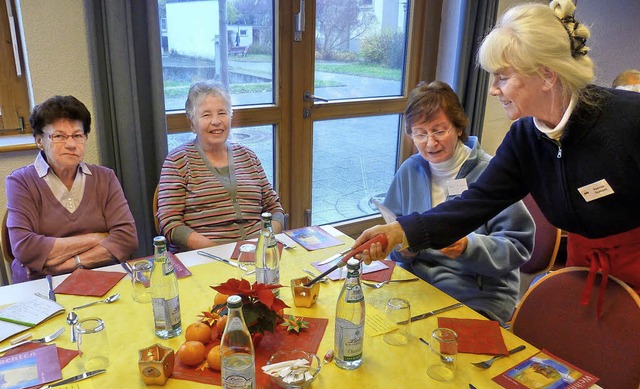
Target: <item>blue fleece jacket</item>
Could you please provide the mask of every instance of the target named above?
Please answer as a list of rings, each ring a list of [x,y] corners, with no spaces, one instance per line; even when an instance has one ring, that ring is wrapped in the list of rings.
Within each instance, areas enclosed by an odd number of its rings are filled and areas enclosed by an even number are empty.
[[[438,251],[430,249],[420,250],[414,258],[404,258],[397,252],[392,252],[392,258],[401,263],[419,277],[472,308],[499,322],[504,323],[509,320],[516,306],[519,289],[519,267],[530,258],[534,240],[534,222],[523,204],[519,202],[501,212],[468,235],[468,247],[457,259],[451,259]],[[408,215],[414,212],[420,213],[431,209],[431,174],[428,162],[419,154],[415,154],[404,162],[396,174],[386,196],[383,204],[397,215]],[[466,144],[472,151],[462,166],[456,178],[466,178],[468,184],[474,182],[488,165],[491,157],[480,148],[476,137],[469,137]],[[455,196],[449,196],[448,201]]]

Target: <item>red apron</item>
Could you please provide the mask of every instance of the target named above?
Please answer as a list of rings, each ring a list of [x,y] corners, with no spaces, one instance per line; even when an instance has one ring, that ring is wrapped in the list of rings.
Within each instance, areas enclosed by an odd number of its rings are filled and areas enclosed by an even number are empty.
[[[568,233],[567,240],[567,266],[584,266],[590,268],[581,303],[587,306],[595,281],[597,271],[602,271],[602,281],[600,287],[596,309],[596,316],[600,319],[605,290],[609,275],[617,277],[631,286],[636,292],[640,293],[640,228],[636,228],[626,232],[597,239],[589,239],[577,234]]]

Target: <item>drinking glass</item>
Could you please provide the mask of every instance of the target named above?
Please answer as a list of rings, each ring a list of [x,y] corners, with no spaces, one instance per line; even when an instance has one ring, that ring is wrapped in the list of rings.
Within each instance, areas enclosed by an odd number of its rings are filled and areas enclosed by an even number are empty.
[[[450,329],[444,328],[438,328],[433,331],[428,345],[430,350],[428,354],[428,362],[427,373],[432,379],[440,381],[449,381],[453,379],[455,375],[456,368],[458,344],[456,332]]]
[[[136,302],[147,303],[151,301],[150,282],[151,273],[153,268],[153,262],[146,260],[142,260],[133,263],[132,267],[132,282],[133,298]]]
[[[106,332],[104,323],[100,318],[93,317],[79,320],[76,326],[77,346],[85,371],[90,371],[98,369],[105,369],[109,364],[109,352]]]
[[[386,319],[393,324],[397,325],[398,329],[383,335],[383,339],[387,344],[399,346],[400,345],[404,345],[408,343],[410,332],[410,321],[411,317],[409,301],[401,298],[390,298],[386,304],[385,313]]]

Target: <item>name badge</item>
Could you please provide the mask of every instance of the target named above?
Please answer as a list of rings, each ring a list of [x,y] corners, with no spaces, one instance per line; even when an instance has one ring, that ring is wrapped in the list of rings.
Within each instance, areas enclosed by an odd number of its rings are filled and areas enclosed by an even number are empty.
[[[467,182],[465,178],[460,178],[462,179],[455,179],[448,182],[447,185],[448,195],[450,196],[454,195],[458,195],[468,189]]]
[[[586,202],[590,202],[597,199],[610,195],[614,193],[613,189],[610,186],[605,179],[603,179],[577,189],[585,200]]]

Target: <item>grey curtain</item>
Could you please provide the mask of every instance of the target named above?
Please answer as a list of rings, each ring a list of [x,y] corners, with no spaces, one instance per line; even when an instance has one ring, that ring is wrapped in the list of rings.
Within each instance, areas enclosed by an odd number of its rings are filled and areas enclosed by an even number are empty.
[[[154,191],[159,179],[161,166],[167,153],[167,144],[158,12],[158,0],[85,0],[90,58],[95,94],[95,110],[102,164],[114,169],[121,183],[136,223],[140,246],[136,256],[152,254],[152,239],[155,233],[152,205]]]
[[[460,29],[458,47],[458,59],[452,87],[456,90],[467,115],[470,119],[470,134],[481,138],[488,88],[489,74],[476,65],[476,55],[482,40],[495,24],[499,0],[487,0],[483,1],[469,0],[462,0],[460,20]]]

